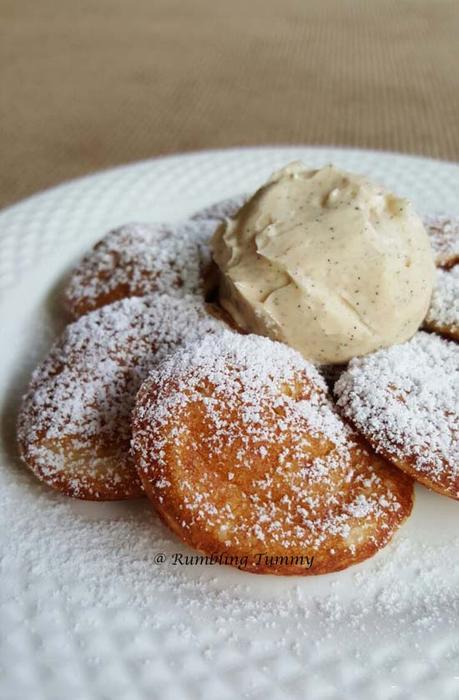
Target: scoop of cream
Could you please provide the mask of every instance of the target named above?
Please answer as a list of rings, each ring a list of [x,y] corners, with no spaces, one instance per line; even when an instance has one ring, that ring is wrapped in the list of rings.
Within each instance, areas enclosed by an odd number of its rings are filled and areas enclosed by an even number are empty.
[[[219,301],[242,329],[283,341],[302,353],[304,357],[318,363],[343,363],[351,358],[409,339],[419,327],[428,310],[434,279],[434,262],[428,238],[421,221],[407,201],[387,192],[363,177],[342,171],[331,165],[317,170],[309,170],[296,161],[276,173],[239,211],[234,218],[226,220],[215,232],[212,242],[213,256],[219,270]]]

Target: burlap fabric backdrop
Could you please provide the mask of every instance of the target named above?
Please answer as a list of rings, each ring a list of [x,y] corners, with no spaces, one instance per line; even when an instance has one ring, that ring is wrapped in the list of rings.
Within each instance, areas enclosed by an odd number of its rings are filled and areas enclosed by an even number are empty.
[[[178,151],[239,145],[286,143],[331,144],[387,149],[457,160],[459,152],[459,0],[8,0],[0,0],[1,48],[1,157],[0,206],[61,181],[120,163]]]

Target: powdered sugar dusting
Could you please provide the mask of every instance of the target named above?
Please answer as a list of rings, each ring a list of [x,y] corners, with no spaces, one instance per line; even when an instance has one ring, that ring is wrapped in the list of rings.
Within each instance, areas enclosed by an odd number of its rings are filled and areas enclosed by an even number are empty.
[[[459,219],[446,215],[439,214],[428,216],[424,218],[424,223],[434,252],[436,265],[439,267],[450,267],[459,262]]]
[[[316,579],[256,577],[222,566],[173,566],[170,560],[161,566],[154,560],[158,551],[191,553],[161,524],[146,499],[116,504],[76,502],[41,486],[28,471],[15,466],[3,440],[0,448],[1,554],[3,642],[10,642],[11,672],[15,682],[26,676],[33,680],[32,669],[49,676],[49,658],[63,660],[61,676],[67,683],[70,657],[82,672],[81,694],[87,690],[87,673],[102,683],[113,680],[113,659],[116,654],[117,668],[134,669],[129,691],[138,691],[134,678],[145,684],[145,673],[149,668],[150,687],[172,680],[179,665],[187,666],[196,688],[200,688],[202,663],[210,674],[236,675],[257,694],[280,677],[284,687],[298,689],[298,695],[336,685],[340,694],[345,679],[352,677],[364,696],[369,683],[399,683],[404,673],[413,670],[426,694],[443,678],[451,693],[457,662],[457,621],[459,617],[459,550],[457,504],[419,488],[414,515],[393,543],[371,560],[345,571]],[[34,313],[34,333],[23,334],[32,324],[23,317],[11,341],[16,346],[17,369],[31,357],[46,315]],[[252,671],[260,680],[260,686],[251,685]],[[3,372],[10,380],[13,374],[9,363]],[[18,343],[26,337],[32,341],[24,348]],[[162,658],[156,651],[163,646],[167,651]],[[362,681],[363,665],[370,670]],[[171,674],[163,681],[166,665]]]
[[[5,682],[21,685],[40,679],[33,691],[23,692],[20,699],[49,691],[49,695],[87,697],[90,692],[140,695],[186,689],[191,693],[218,693],[226,681],[227,693],[304,695],[343,697],[396,696],[408,687],[416,697],[457,697],[459,594],[458,504],[419,487],[413,516],[392,545],[364,564],[330,576],[305,579],[254,577],[221,566],[180,567],[154,562],[157,551],[174,552],[181,545],[159,522],[146,500],[112,504],[75,502],[43,487],[27,470],[17,468],[0,443],[1,558],[3,639]],[[94,197],[88,197],[85,206],[75,185],[70,210],[61,191],[27,210],[16,227],[4,222],[2,233],[16,238],[18,251],[42,240],[59,240],[55,230],[63,227],[66,238],[81,223],[101,216],[115,198],[105,195],[94,209]],[[386,164],[394,181],[399,177],[420,201],[451,199],[456,176],[450,166],[399,160],[401,165]],[[16,360],[3,364],[3,381],[11,385],[37,354],[36,343],[47,314],[33,312],[33,323],[24,304],[17,307],[18,323],[14,333],[9,327],[3,349],[15,345]],[[133,201],[160,178],[152,163],[146,176],[130,177],[123,201]],[[23,301],[34,296],[35,279],[21,278]],[[121,192],[118,174],[109,186],[105,180],[98,192]],[[228,156],[228,164],[236,189],[240,163]],[[377,155],[364,167],[386,169],[384,156]],[[253,152],[246,159],[252,173],[261,155]],[[200,160],[184,186],[202,172]],[[8,262],[16,247],[4,250]],[[183,175],[183,161],[175,170]],[[24,246],[18,231],[25,231]]]
[[[203,303],[192,297],[174,298],[163,294],[150,297],[122,300],[86,315],[67,327],[61,339],[56,342],[46,359],[33,373],[29,391],[24,400],[19,422],[19,437],[26,462],[34,468],[44,480],[51,484],[66,474],[71,481],[70,488],[73,495],[84,495],[85,489],[91,491],[91,478],[96,484],[101,478],[107,487],[116,487],[120,471],[127,464],[130,435],[130,414],[138,388],[152,366],[185,340],[220,330],[224,325],[208,313]],[[71,473],[69,452],[77,454],[73,477]]]
[[[73,272],[65,292],[66,304],[75,316],[120,298],[145,295],[154,292],[178,295],[203,292],[203,273],[210,260],[210,255],[207,242],[215,226],[215,221],[202,218],[194,222],[190,220],[177,224],[127,224],[110,232],[86,255]]]
[[[294,655],[301,657],[309,646],[325,652],[331,634],[334,650],[344,636],[344,645],[350,644],[349,635],[362,641],[377,634],[381,646],[384,633],[404,638],[426,632],[443,634],[449,626],[454,630],[459,612],[459,569],[451,564],[459,558],[459,539],[450,533],[447,546],[424,542],[411,533],[409,538],[401,536],[386,550],[365,564],[327,577],[291,580],[249,576],[224,566],[173,566],[172,559],[174,552],[191,555],[160,522],[146,500],[129,505],[76,503],[42,488],[39,484],[6,469],[0,474],[3,516],[12,528],[3,539],[0,569],[9,606],[26,599],[25,588],[42,592],[41,607],[56,606],[62,600],[77,607],[83,620],[89,618],[95,625],[99,606],[104,610],[142,611],[136,631],[154,629],[166,615],[167,633],[193,634],[194,623],[212,633],[211,647],[217,652],[219,641],[229,640],[236,646],[253,641],[253,630],[275,633],[276,649],[293,648]],[[156,552],[164,552],[168,559],[162,566],[155,561]]]
[[[370,441],[377,450],[394,458],[398,465],[412,473],[429,485],[454,497],[459,498],[459,348],[455,343],[444,340],[435,335],[420,332],[407,343],[379,351],[366,357],[353,359],[336,384],[335,389],[340,409]]]
[[[276,547],[285,552],[312,550],[319,554],[314,573],[343,566],[343,548],[351,562],[371,540],[376,549],[385,544],[410,507],[411,483],[403,477],[398,485],[392,474],[386,475],[379,460],[370,456],[356,441],[350,429],[341,419],[327,396],[325,383],[315,368],[287,346],[258,336],[240,336],[226,332],[186,346],[157,367],[139,393],[134,421],[134,447],[142,477],[150,482],[161,507],[173,493],[174,504],[182,498],[181,515],[174,513],[182,530],[219,532],[222,547],[250,548],[250,543],[257,542],[268,550]],[[204,460],[198,483],[186,466]],[[219,488],[229,483],[229,494],[219,503]],[[204,414],[190,423],[190,416],[197,410]],[[175,493],[180,481],[180,497]]]
[[[449,336],[459,341],[459,265],[449,270],[437,270],[437,276],[429,310],[425,322],[426,327]]]

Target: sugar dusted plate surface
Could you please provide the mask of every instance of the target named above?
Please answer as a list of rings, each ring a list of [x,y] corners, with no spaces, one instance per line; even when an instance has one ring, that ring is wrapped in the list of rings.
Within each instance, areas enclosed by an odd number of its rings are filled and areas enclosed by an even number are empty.
[[[443,211],[458,215],[459,166],[400,155],[350,150],[294,147],[249,149],[199,153],[139,163],[66,184],[0,213],[0,313],[2,333],[0,375],[2,426],[0,453],[0,550],[2,554],[0,625],[0,696],[13,700],[31,697],[41,700],[187,698],[233,698],[246,693],[255,698],[402,698],[409,692],[418,699],[459,697],[459,504],[418,487],[414,513],[392,544],[370,561],[334,575],[307,579],[252,576],[226,567],[172,564],[174,555],[192,555],[157,520],[146,502],[99,504],[71,501],[44,488],[18,464],[14,446],[15,418],[18,401],[31,369],[65,323],[59,312],[59,289],[65,272],[84,250],[111,227],[129,221],[178,219],[214,201],[256,188],[273,170],[296,158],[316,167],[331,162],[368,175],[412,199],[420,213]]]

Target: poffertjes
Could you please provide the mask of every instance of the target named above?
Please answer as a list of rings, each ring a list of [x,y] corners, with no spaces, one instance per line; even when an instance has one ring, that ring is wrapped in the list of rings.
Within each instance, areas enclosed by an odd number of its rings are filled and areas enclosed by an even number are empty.
[[[187,345],[158,365],[139,391],[133,416],[133,454],[145,491],[168,526],[186,543],[219,561],[253,573],[310,575],[337,571],[368,558],[385,545],[412,510],[413,480],[378,456],[340,418],[328,396],[325,383],[315,368],[288,346],[256,335],[243,336],[226,332]]]
[[[389,459],[402,470],[433,490],[459,500],[459,346],[434,334],[419,332],[409,342],[379,351],[365,357],[352,360],[335,385],[338,406],[343,413],[379,453]]]
[[[431,215],[424,218],[424,224],[429,237],[435,260],[437,267],[449,268],[459,263],[459,218],[439,214],[437,215]]]
[[[432,296],[430,307],[423,326],[427,329],[459,342],[459,264],[451,269],[438,269],[436,281]]]
[[[67,327],[61,338],[55,343],[46,359],[33,373],[28,393],[24,397],[19,417],[18,436],[22,459],[43,482],[67,495],[90,500],[111,500],[137,497],[144,494],[129,452],[131,433],[131,413],[137,390],[153,365],[187,339],[198,338],[209,332],[217,332],[223,327],[223,323],[209,315],[204,304],[191,297],[176,298],[156,294],[153,298],[135,298],[119,301],[88,314]]]
[[[64,304],[74,318],[123,298],[148,295],[154,293],[165,293],[176,296],[182,296],[186,294],[202,293],[205,286],[205,273],[211,258],[206,243],[216,223],[203,219],[196,222],[187,221],[176,224],[128,224],[111,231],[92,248],[72,271],[64,292]]]
[[[107,233],[83,258],[72,271],[64,291],[64,304],[74,319],[86,313],[118,300],[134,296],[144,296],[155,292],[180,295],[206,292],[210,260],[208,242],[218,223],[237,212],[247,198],[245,194],[216,203],[199,211],[190,219],[173,224],[149,223],[134,223],[126,224]]]

